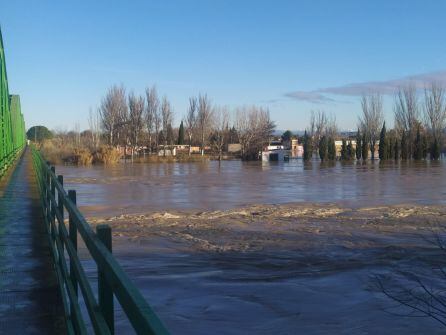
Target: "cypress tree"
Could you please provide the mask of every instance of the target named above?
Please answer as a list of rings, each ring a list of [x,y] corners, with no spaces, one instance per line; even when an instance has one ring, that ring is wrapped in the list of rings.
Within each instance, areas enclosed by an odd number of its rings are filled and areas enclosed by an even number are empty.
[[[362,158],[363,160],[367,160],[368,156],[368,152],[369,148],[368,147],[368,143],[365,134],[363,134],[362,143]]]
[[[388,136],[387,139],[387,143],[386,148],[387,146],[387,151],[386,156],[387,154],[387,159],[393,159],[394,157],[394,143],[393,141],[394,137],[392,136]]]
[[[347,144],[345,139],[342,139],[341,156],[341,160],[345,160],[349,159],[347,157]]]
[[[399,160],[400,158],[400,147],[399,142],[397,137],[395,137],[394,145],[393,156],[394,160]]]
[[[353,145],[351,139],[348,143],[347,148],[347,159],[349,160],[353,160],[355,156],[355,148],[354,150]]]
[[[165,134],[163,130],[160,130],[158,136],[158,141],[160,144],[165,142]]]
[[[422,141],[420,131],[420,127],[418,127],[415,141],[414,150],[413,156],[415,160],[420,160],[422,159],[423,151]]]
[[[356,159],[359,160],[362,158],[362,140],[360,130],[358,129],[356,137]]]
[[[182,145],[186,142],[184,141],[185,135],[183,121],[181,121],[178,134],[178,140],[177,144],[180,145]]]
[[[332,160],[336,160],[336,149],[335,140],[333,138],[329,138],[328,141],[328,149],[327,151],[328,159],[334,161]]]
[[[328,146],[327,137],[323,135],[319,143],[319,154],[321,161],[325,161],[327,158]]]
[[[431,146],[431,159],[436,160],[438,160],[440,157],[441,153],[440,146],[438,142],[437,138],[434,138],[434,140]]]
[[[407,160],[409,157],[408,147],[407,140],[407,136],[405,131],[403,131],[401,141],[401,157],[403,160]]]
[[[171,145],[174,143],[174,133],[171,125],[169,124],[167,128],[166,137],[167,135],[167,142],[170,146]]]
[[[352,149],[350,143],[350,141],[346,141],[347,144],[346,149],[346,158],[347,160],[351,160],[352,156]]]
[[[310,160],[312,157],[312,149],[311,138],[308,136],[307,131],[305,131],[303,141],[303,148],[304,152],[303,155],[303,159],[306,161]]]
[[[385,122],[384,122],[382,127],[380,135],[379,150],[379,158],[380,160],[384,160],[387,159],[386,135],[386,131]]]
[[[422,158],[425,159],[427,158],[427,155],[429,150],[428,139],[425,133],[424,135],[423,133],[422,138]]]

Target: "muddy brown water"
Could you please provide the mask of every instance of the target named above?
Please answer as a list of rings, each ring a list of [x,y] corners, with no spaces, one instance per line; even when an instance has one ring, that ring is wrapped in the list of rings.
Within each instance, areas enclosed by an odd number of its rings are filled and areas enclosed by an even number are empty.
[[[140,221],[138,213],[185,212],[197,217],[201,211],[229,210],[254,204],[276,204],[299,203],[303,206],[328,203],[341,208],[358,208],[406,204],[403,212],[413,204],[420,206],[443,205],[446,199],[446,166],[443,162],[342,164],[325,165],[315,162],[307,165],[298,160],[279,164],[245,163],[237,161],[194,163],[142,164],[120,164],[113,167],[83,167],[57,166],[57,173],[63,174],[66,186],[77,190],[79,207],[89,218],[109,218],[128,213],[130,218],[110,219],[114,230],[114,254],[171,332],[176,334],[440,334],[444,329],[431,319],[395,316],[387,311],[393,304],[372,283],[376,273],[392,275],[397,269],[406,268],[429,274],[433,261],[444,258],[441,253],[412,231],[424,219],[424,215],[396,217],[389,223],[378,207],[370,214],[362,215],[358,225],[348,212],[316,219],[314,214],[275,218],[274,213],[260,220],[255,206],[256,216],[232,214],[218,226],[205,219],[189,227],[186,220],[172,216]],[[244,241],[257,243],[254,237],[261,233],[263,243],[252,251],[216,251],[196,247],[175,236],[191,236],[225,245],[235,232]],[[116,320],[118,333],[132,333],[125,317],[117,306]],[[96,277],[94,264],[83,254],[90,278],[94,282]],[[404,222],[404,233],[397,227]],[[248,226],[256,220],[263,224]],[[441,222],[446,216],[439,210]],[[329,229],[335,223],[336,234]],[[135,234],[128,225],[136,225]],[[300,240],[308,240],[309,248]],[[272,229],[270,239],[267,235],[268,229]],[[406,315],[408,311],[403,309],[400,314]],[[389,227],[379,224],[384,221]]]
[[[108,215],[179,209],[209,210],[226,209],[254,204],[278,204],[298,202],[318,203],[329,202],[341,203],[346,206],[359,207],[405,203],[428,204],[444,204],[446,200],[446,162],[391,162],[383,164],[378,162],[337,164],[304,163],[300,160],[292,160],[288,163],[267,163],[232,161],[223,161],[220,166],[215,160],[203,163],[119,164],[111,167],[97,166],[86,167],[58,166],[57,172],[64,175],[64,180],[68,188],[75,188],[78,193],[78,203],[87,215]]]

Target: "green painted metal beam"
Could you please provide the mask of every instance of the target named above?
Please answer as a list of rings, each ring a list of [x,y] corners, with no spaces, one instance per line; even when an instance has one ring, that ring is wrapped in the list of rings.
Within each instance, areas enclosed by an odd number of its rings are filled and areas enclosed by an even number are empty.
[[[8,167],[11,165],[15,158],[17,153],[24,147],[26,141],[25,134],[25,128],[24,119],[21,110],[20,99],[18,95],[10,95],[9,91],[5,57],[4,46],[1,31],[0,29],[0,176],[2,176]]]

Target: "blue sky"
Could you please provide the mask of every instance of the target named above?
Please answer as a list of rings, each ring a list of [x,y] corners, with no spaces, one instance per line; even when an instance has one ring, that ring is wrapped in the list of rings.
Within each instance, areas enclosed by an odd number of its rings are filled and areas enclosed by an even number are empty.
[[[96,109],[109,85],[122,83],[130,90],[141,94],[147,86],[156,84],[160,93],[172,100],[177,124],[185,113],[189,96],[205,91],[215,104],[231,107],[254,104],[268,107],[279,129],[301,129],[306,128],[311,110],[324,110],[335,115],[341,129],[355,128],[360,111],[359,94],[369,89],[380,90],[387,94],[385,100],[386,120],[392,125],[392,90],[397,86],[414,81],[421,87],[429,79],[446,82],[446,2],[440,1],[240,1],[209,0],[205,1],[26,1],[16,0],[1,2],[0,21],[5,44],[10,91],[21,95],[22,108],[28,126],[43,124],[51,128],[71,130],[77,121],[86,128],[89,108]]]

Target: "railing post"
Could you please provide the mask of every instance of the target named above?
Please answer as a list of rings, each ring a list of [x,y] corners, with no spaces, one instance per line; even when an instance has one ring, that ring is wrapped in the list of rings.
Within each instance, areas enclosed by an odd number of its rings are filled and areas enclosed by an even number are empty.
[[[55,228],[56,227],[55,220],[55,212],[57,204],[55,202],[56,197],[55,196],[55,180],[53,179],[51,174],[50,173],[51,186],[50,193],[51,191],[51,196],[50,205],[51,203],[50,210],[50,223],[52,227],[52,236],[51,234],[53,245],[54,243],[54,249],[55,247],[57,257],[56,262],[58,262],[61,256],[62,255],[59,255],[56,243],[57,232]],[[51,169],[50,167],[52,173],[55,174],[55,167],[51,165]]]
[[[47,176],[46,169],[44,164],[41,164],[42,179],[43,191],[43,199],[47,200]],[[44,213],[46,216],[46,208],[44,208]]]
[[[60,213],[62,221],[59,221],[59,224],[63,224],[64,220],[64,212],[63,197],[62,193],[58,191],[58,209]],[[63,189],[63,177],[62,175],[58,175],[57,180],[58,178],[58,181],[62,187]]]
[[[50,219],[50,210],[51,206],[50,201],[50,194],[51,182],[49,170],[50,168],[49,162],[46,162],[45,173],[46,195],[45,193],[46,199],[46,209],[45,213],[48,223],[48,231],[50,235],[50,238],[52,235],[52,229]]]
[[[63,197],[62,193],[58,191],[57,204],[57,208],[60,215],[61,220],[57,219],[58,225],[59,241],[60,239],[61,244],[61,248],[63,253],[60,257],[60,262],[65,262],[64,247],[64,241],[61,227],[64,223],[64,212]],[[57,179],[63,189],[63,176],[58,174]]]
[[[98,267],[98,285],[99,307],[110,330],[111,334],[114,334],[114,316],[113,295],[113,291],[111,287],[108,283],[106,279],[105,273]],[[96,232],[98,237],[108,250],[112,253],[112,239],[111,230],[110,226],[106,225],[98,225],[96,228]]]
[[[52,201],[51,204],[51,221],[54,222],[55,222],[55,213],[56,205],[55,201]],[[56,200],[55,193],[55,183],[53,179],[52,179],[50,174],[51,184],[51,191],[52,199]],[[51,171],[54,175],[55,173],[55,167],[53,166],[51,166]]]
[[[71,214],[69,214],[69,236],[74,248],[77,253],[77,232],[76,225],[73,219]],[[78,285],[75,273],[75,269],[73,261],[70,258],[70,278],[76,294],[77,297],[78,295]],[[76,205],[76,191],[74,190],[69,190],[68,193],[68,197],[73,204]]]

